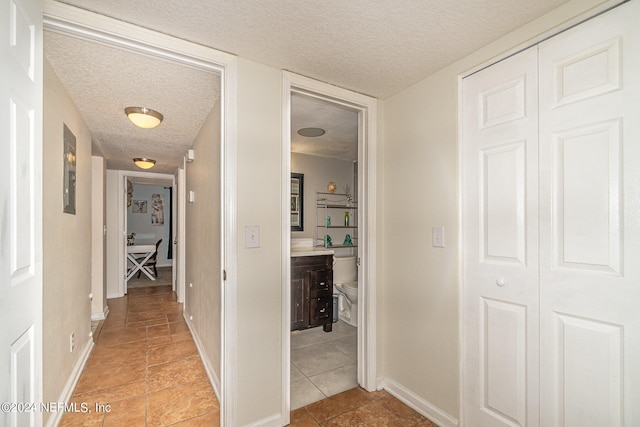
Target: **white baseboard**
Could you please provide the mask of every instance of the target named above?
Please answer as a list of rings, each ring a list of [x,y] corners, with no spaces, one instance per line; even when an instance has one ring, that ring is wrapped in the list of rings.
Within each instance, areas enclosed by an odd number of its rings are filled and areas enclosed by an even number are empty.
[[[183,312],[183,316],[186,322],[193,337],[200,356],[203,362],[204,367],[208,377],[212,386],[218,402],[221,402],[221,384],[219,379],[215,372],[215,370],[208,356],[204,350],[204,347],[201,340],[196,332],[194,327],[187,315]]]
[[[458,427],[458,419],[452,416],[432,403],[427,401],[403,386],[393,380],[385,377],[382,381],[383,388],[395,397],[441,427]]]
[[[246,427],[281,427],[283,424],[283,419],[280,414],[275,414],[271,416],[264,418],[253,423],[247,425]]]
[[[103,320],[105,320],[106,319],[109,312],[109,307],[105,305],[103,312],[100,312],[92,313],[91,318],[92,321]]]
[[[73,369],[69,378],[66,383],[58,400],[58,402],[69,403],[79,379],[94,346],[93,339],[90,338],[83,349],[77,362]],[[46,426],[49,427],[53,427],[58,426],[64,414],[64,411],[52,412]]]

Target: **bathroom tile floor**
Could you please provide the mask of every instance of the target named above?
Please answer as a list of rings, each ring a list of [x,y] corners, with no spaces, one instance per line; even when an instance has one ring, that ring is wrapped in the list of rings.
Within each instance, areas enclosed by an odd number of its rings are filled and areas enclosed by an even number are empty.
[[[177,302],[170,286],[130,288],[127,297],[108,300],[110,311],[99,332],[95,346],[89,358],[71,399],[80,409],[83,402],[91,412],[69,412],[63,416],[60,426],[219,426],[219,406],[188,328],[182,316],[183,305]],[[96,404],[100,404],[100,411],[95,410]]]
[[[357,329],[342,321],[333,324],[332,332],[325,332],[319,327],[291,333],[291,408],[294,410],[358,386],[357,379]]]

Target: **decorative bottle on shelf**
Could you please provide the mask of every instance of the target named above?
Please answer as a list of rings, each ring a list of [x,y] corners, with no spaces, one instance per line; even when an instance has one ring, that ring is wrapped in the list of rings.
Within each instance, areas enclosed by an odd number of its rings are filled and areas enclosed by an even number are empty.
[[[347,211],[345,211],[344,218],[344,226],[347,227],[349,226],[349,212]]]
[[[328,214],[326,217],[326,227],[331,227],[331,218]]]

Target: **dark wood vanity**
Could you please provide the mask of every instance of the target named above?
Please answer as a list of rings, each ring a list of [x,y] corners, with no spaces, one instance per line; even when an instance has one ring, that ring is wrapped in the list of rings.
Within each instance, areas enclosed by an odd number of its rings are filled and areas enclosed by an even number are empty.
[[[333,255],[317,255],[313,256],[292,256],[291,261],[291,330],[300,330],[319,326],[323,326],[323,331],[328,332],[332,331],[333,311]]]

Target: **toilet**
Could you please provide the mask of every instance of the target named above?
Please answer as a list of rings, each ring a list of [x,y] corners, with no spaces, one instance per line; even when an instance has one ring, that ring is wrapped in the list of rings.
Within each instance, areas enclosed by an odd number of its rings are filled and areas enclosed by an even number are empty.
[[[358,290],[356,256],[334,256],[333,269],[333,279],[334,287],[338,293],[338,318],[353,326],[357,327],[358,313]]]

